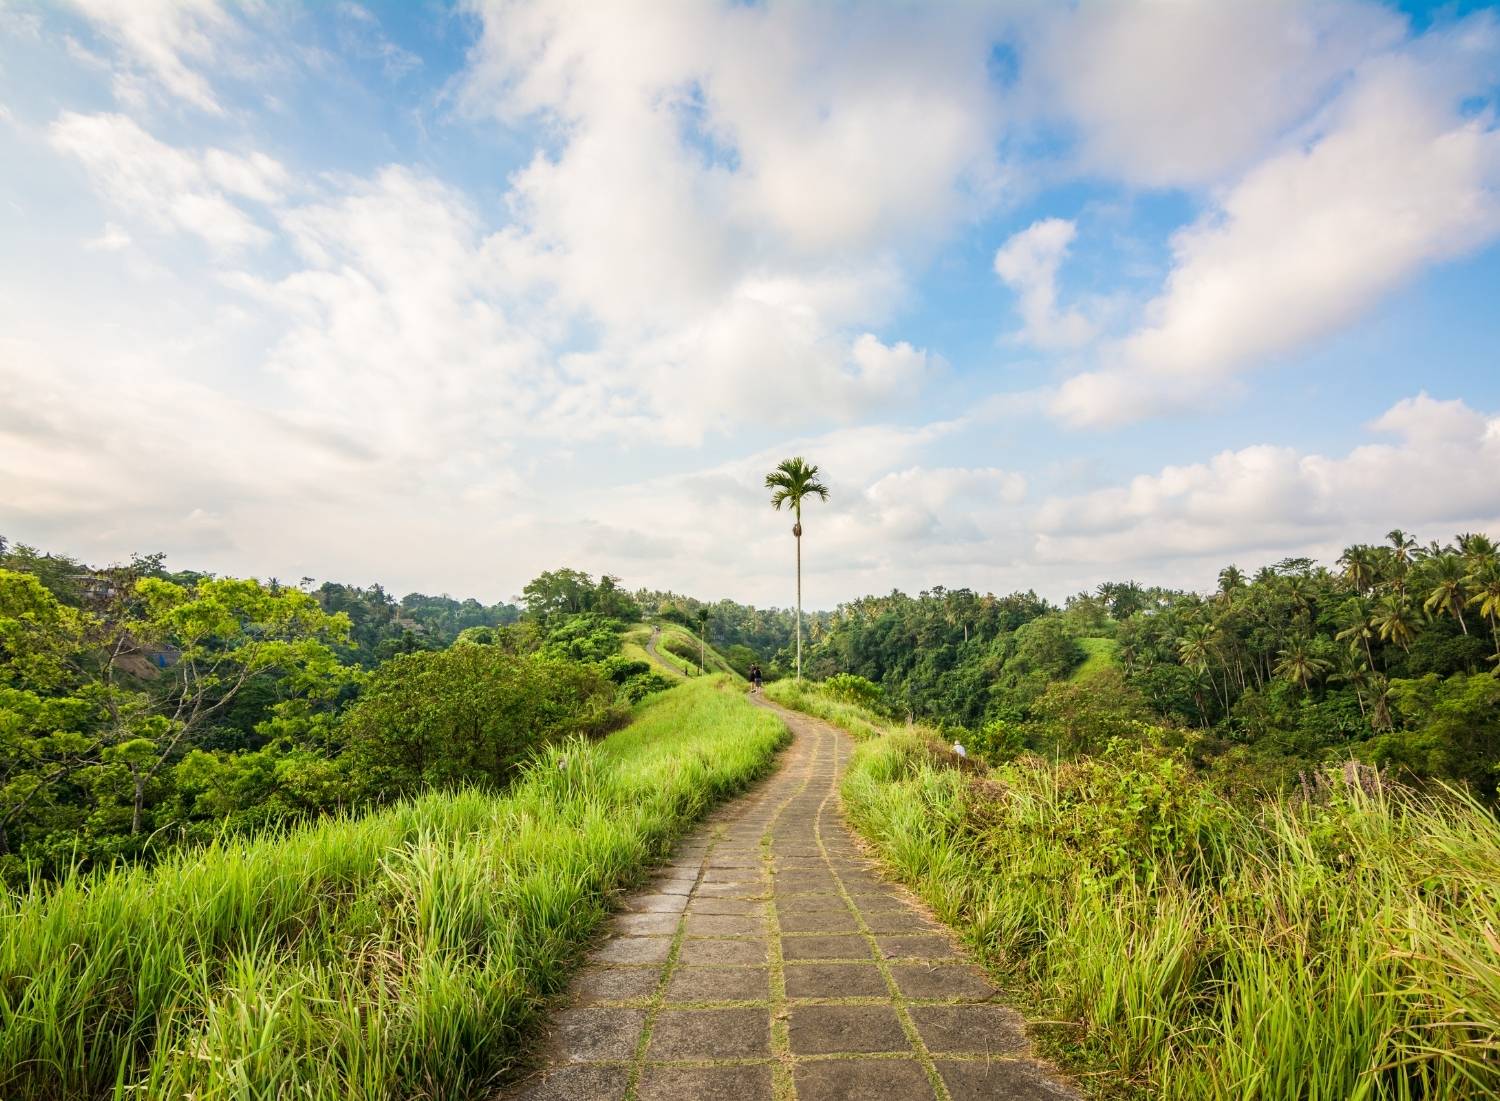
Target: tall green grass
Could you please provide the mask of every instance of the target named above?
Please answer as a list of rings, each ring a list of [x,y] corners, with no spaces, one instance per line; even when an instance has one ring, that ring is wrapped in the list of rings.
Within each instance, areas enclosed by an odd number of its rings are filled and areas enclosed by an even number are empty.
[[[466,1098],[486,1092],[517,1055],[525,1027],[561,982],[606,911],[611,892],[636,879],[704,809],[767,769],[786,731],[717,678],[698,680],[646,701],[631,726],[598,743],[573,742],[542,753],[507,794],[433,794],[366,817],[340,819],[248,842],[228,838],[156,866],[81,876],[0,901],[0,1096],[12,1100],[123,1097],[218,1099]]]
[[[835,698],[815,682],[784,679],[766,684],[764,691],[768,698],[783,705],[826,720],[842,727],[858,738],[874,738],[902,728],[895,723],[885,719],[862,707]]]
[[[1455,1101],[1500,1095],[1500,824],[1488,810],[1456,792],[1430,796],[1333,780],[1312,800],[1281,800],[1245,810],[1217,797],[1169,757],[1133,747],[1103,759],[1053,767],[1032,758],[976,778],[949,767],[950,756],[918,735],[899,733],[859,747],[842,786],[847,813],[896,873],[1053,1016],[1077,1022],[1085,1049],[1102,1064],[1118,1068],[1153,1096],[1190,1101],[1358,1101],[1364,1099]]]

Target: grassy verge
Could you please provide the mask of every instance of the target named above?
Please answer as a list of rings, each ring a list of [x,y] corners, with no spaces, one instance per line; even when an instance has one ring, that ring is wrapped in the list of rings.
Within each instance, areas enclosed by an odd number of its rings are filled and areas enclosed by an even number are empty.
[[[1500,823],[1486,809],[1456,795],[1430,797],[1333,781],[1312,803],[1273,802],[1246,811],[1219,798],[1169,758],[1142,748],[1059,767],[1022,761],[977,779],[948,767],[941,750],[913,734],[899,733],[859,747],[843,782],[845,811],[893,870],[1048,1015],[1070,1023],[1078,1057],[1119,1071],[1153,1098],[1236,1101],[1371,1099],[1450,1101],[1500,1095]]]
[[[655,669],[659,669],[668,675],[680,678],[686,676],[676,664],[663,665],[653,660],[645,648],[651,637],[652,631],[648,625],[642,624],[630,628],[622,634],[621,654],[630,660],[645,662]]]
[[[835,698],[814,682],[788,679],[768,683],[764,689],[766,697],[783,705],[831,722],[842,727],[858,738],[871,738],[905,729],[904,724],[897,724],[855,704]]]
[[[689,675],[699,675],[700,642],[697,635],[674,624],[663,623],[657,648],[664,658]],[[718,651],[711,646],[706,646],[702,652],[709,674],[722,673],[736,680],[743,680],[739,673],[733,669]]]
[[[1083,637],[1076,640],[1085,653],[1085,659],[1072,673],[1068,679],[1074,682],[1087,679],[1100,672],[1117,667],[1117,642],[1114,638],[1092,637]]]
[[[606,911],[611,892],[635,880],[702,811],[767,769],[786,732],[776,718],[752,708],[720,678],[704,678],[647,700],[629,727],[596,744],[576,742],[546,751],[507,794],[434,794],[365,817],[336,820],[250,842],[227,840],[156,866],[77,878],[0,902],[0,1095],[8,1099],[117,1098],[467,1098],[485,1093],[517,1055],[526,1025],[565,977]]]

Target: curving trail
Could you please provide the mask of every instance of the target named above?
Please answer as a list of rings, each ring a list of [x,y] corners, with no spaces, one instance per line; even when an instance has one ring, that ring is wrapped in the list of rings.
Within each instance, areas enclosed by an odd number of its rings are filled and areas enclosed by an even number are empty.
[[[551,1024],[543,1068],[506,1095],[518,1101],[655,1101],[703,1099],[722,1101],[904,1101],[908,1099],[1054,1101],[1080,1096],[1030,1055],[1021,1017],[994,1000],[995,992],[948,935],[866,862],[839,814],[838,785],[853,743],[847,734],[828,724],[756,699],[783,718],[795,736],[774,774],[715,813],[680,848],[651,885],[628,898]]]
[[[645,644],[644,648],[650,659],[668,674],[678,679],[685,679],[684,672],[663,658],[658,649],[657,644],[661,634],[661,627],[653,625],[650,637]]]

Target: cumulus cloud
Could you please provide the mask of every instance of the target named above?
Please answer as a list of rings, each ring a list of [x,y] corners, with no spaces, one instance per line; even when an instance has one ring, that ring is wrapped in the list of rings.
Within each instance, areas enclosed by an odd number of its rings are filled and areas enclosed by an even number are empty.
[[[432,453],[434,439],[445,440],[444,462],[463,469],[467,457],[489,451],[537,412],[538,395],[550,381],[544,346],[508,320],[496,280],[492,279],[480,220],[465,197],[432,178],[404,168],[390,166],[368,179],[343,179],[334,193],[281,211],[278,228],[301,261],[292,272],[274,281],[238,271],[228,281],[271,309],[284,326],[265,363],[299,398],[293,419],[324,438],[362,449],[376,439],[383,454],[405,458]]]
[[[118,209],[162,231],[192,233],[218,249],[231,250],[267,242],[271,236],[236,200],[247,199],[265,203],[277,199],[287,183],[287,173],[277,161],[257,151],[246,157],[217,148],[197,153],[170,146],[156,139],[127,116],[116,114],[86,115],[65,111],[48,129],[52,148],[80,160],[99,191]]]
[[[1039,221],[1008,239],[996,253],[993,266],[996,273],[1018,296],[1018,306],[1023,322],[1022,338],[1039,348],[1062,349],[1078,347],[1093,337],[1094,327],[1077,309],[1059,310],[1057,303],[1057,273],[1076,235],[1076,223],[1064,219],[1050,218]]]
[[[1258,160],[1268,146],[1305,118],[1363,59],[1398,44],[1407,29],[1402,16],[1378,5],[1337,0],[1312,5],[1283,0],[1228,0],[1214,3],[1126,3],[1055,6],[1028,24],[1023,35],[1025,87],[1036,109],[1076,127],[1082,168],[1148,186],[1197,186],[1214,183]]]
[[[1369,426],[1374,431],[1394,438],[1394,443],[1366,443],[1341,456],[1328,456],[1288,447],[1263,445],[1222,452],[1207,461],[1135,476],[1126,485],[1045,501],[1037,514],[1037,556],[1046,561],[1123,562],[1244,553],[1259,549],[1291,554],[1324,542],[1350,539],[1372,521],[1442,530],[1500,520],[1500,415],[1483,413],[1458,400],[1440,401],[1423,394],[1400,401]]]
[[[762,396],[793,389],[809,394],[823,415],[851,416],[910,393],[929,357],[869,337],[906,292],[898,251],[932,249],[965,215],[992,205],[1002,178],[991,138],[1000,108],[986,69],[990,20],[968,13],[933,21],[916,12],[744,6],[475,3],[484,25],[463,96],[468,107],[513,122],[538,118],[550,124],[556,145],[515,176],[509,198],[516,221],[493,242],[497,261],[519,288],[544,291],[554,309],[598,326],[597,343],[570,356],[595,426],[619,416],[654,419],[675,440],[690,441],[747,415],[795,423],[800,403],[775,403]]]
[[[1426,267],[1472,252],[1500,236],[1500,131],[1491,115],[1469,116],[1460,109],[1485,60],[1498,56],[1494,22],[1481,21],[1425,45],[1425,51],[1372,59],[1334,105],[1316,139],[1266,159],[1224,193],[1208,214],[1173,237],[1173,266],[1161,295],[1145,308],[1145,322],[1117,345],[1104,369],[1067,380],[1058,395],[1054,410],[1066,420],[1081,425],[1119,422],[1200,403],[1233,372],[1269,362],[1352,321],[1394,288]]]

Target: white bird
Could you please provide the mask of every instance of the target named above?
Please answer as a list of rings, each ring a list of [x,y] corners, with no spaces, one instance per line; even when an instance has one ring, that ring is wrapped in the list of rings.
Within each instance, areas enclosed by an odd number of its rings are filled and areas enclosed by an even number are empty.
[[[952,747],[952,751],[961,758],[966,758],[967,754],[965,748],[958,742],[956,740]]]

